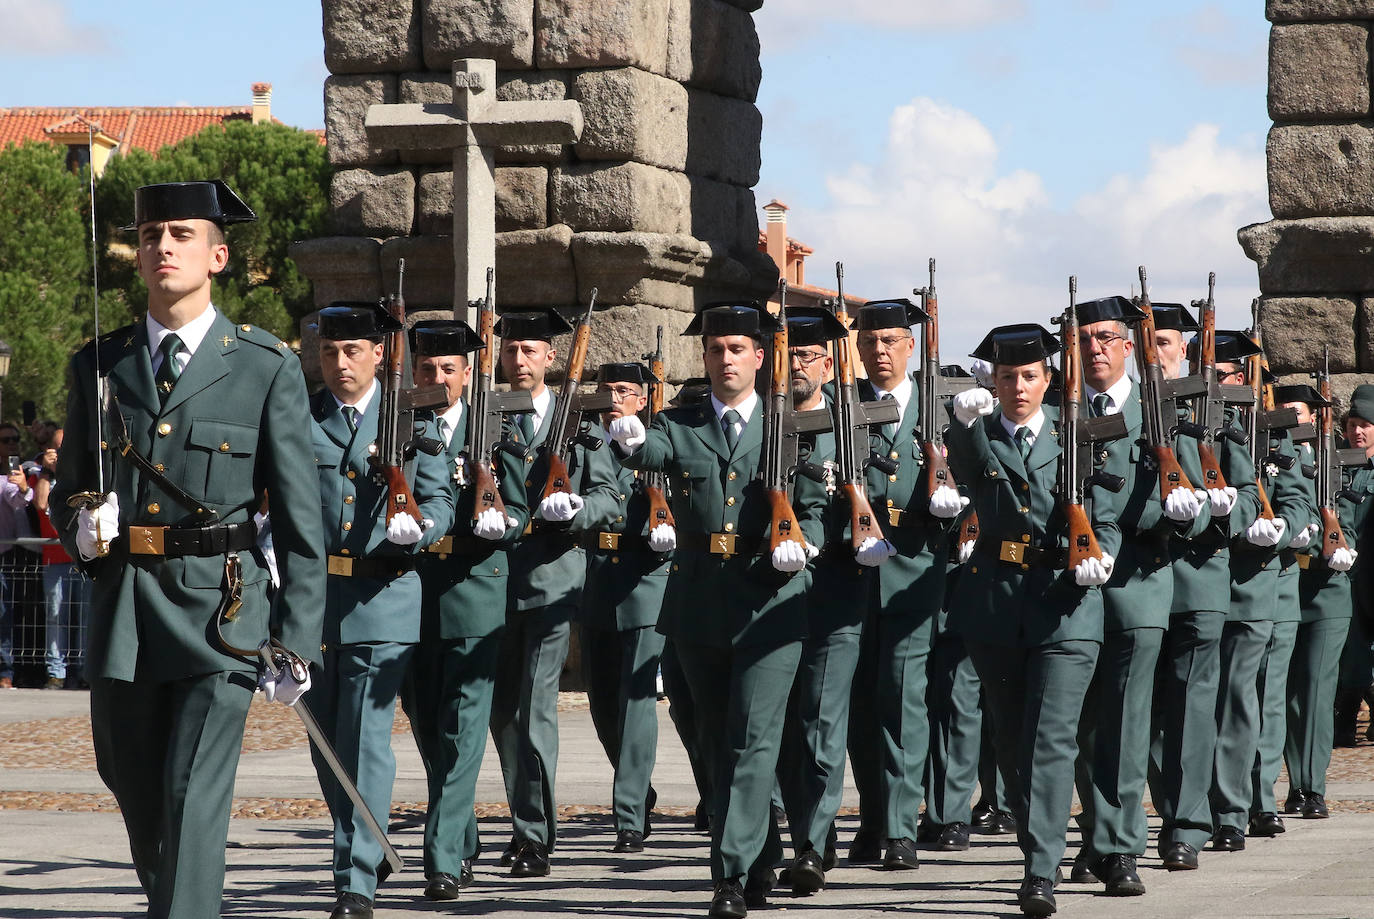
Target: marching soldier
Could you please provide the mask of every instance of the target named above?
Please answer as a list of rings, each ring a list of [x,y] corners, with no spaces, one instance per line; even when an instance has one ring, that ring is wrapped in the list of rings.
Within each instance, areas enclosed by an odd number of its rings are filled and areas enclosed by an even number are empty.
[[[1374,645],[1371,641],[1374,623],[1371,619],[1370,603],[1374,600],[1370,576],[1374,569],[1367,562],[1359,566],[1350,577],[1354,615],[1350,623],[1350,630],[1341,654],[1339,680],[1335,706],[1334,746],[1356,746],[1356,721],[1362,699],[1369,697],[1374,678]],[[1374,444],[1374,391],[1357,386],[1344,425],[1347,440],[1351,447],[1367,449]],[[1367,740],[1374,731],[1372,726],[1365,731]],[[1357,405],[1355,393],[1361,397]]]
[[[116,797],[128,832],[133,863],[148,898],[148,916],[205,919],[220,916],[231,797],[247,712],[258,678],[253,662],[228,655],[206,632],[215,626],[233,646],[253,648],[269,638],[318,662],[325,579],[317,487],[301,470],[311,468],[307,395],[299,363],[281,341],[251,325],[234,325],[211,304],[213,279],[228,263],[223,227],[256,218],[222,181],[145,186],[135,192],[136,267],[148,290],[147,318],[103,336],[73,357],[66,433],[50,507],[65,545],[94,579],[88,664],[93,739],[99,773]],[[272,498],[281,585],[269,617],[267,563],[252,550],[257,536],[252,517],[268,492]],[[269,698],[292,705],[307,685],[286,677],[270,685]],[[76,511],[68,501],[103,482],[110,490]],[[104,413],[97,398],[98,376],[104,376],[115,405]],[[106,463],[104,442],[128,445],[123,459]],[[227,618],[234,582],[242,586],[236,615]]]
[[[491,728],[511,811],[513,835],[501,859],[514,877],[546,876],[549,872],[548,856],[556,841],[555,781],[558,749],[557,690],[569,647],[570,624],[580,604],[588,565],[580,540],[587,534],[604,530],[620,515],[620,501],[610,449],[591,450],[579,443],[570,450],[568,463],[573,493],[558,492],[536,501],[548,476],[546,441],[553,423],[555,396],[544,380],[557,355],[552,337],[573,329],[554,309],[504,313],[495,328],[502,341],[501,368],[512,389],[530,392],[535,411],[517,415],[518,442],[526,446],[524,483],[533,513],[531,529],[511,550],[505,630],[502,634],[491,715]]]
[[[874,466],[868,469],[868,489],[872,505],[885,515],[883,530],[896,552],[868,582],[869,589],[855,682],[862,689],[850,711],[849,753],[860,798],[860,824],[848,852],[850,864],[879,864],[890,870],[918,868],[916,841],[919,808],[923,797],[929,726],[926,707],[927,669],[936,620],[943,601],[950,524],[969,502],[953,488],[941,485],[927,502],[923,486],[926,476],[918,427],[944,423],[946,419],[920,419],[920,400],[908,366],[916,346],[910,327],[922,321],[905,301],[875,301],[857,309],[854,323],[859,355],[869,379],[859,390],[863,400],[895,399],[901,411],[901,421],[874,432],[874,451],[898,463],[896,474],[886,475]]]
[[[1128,433],[1109,448],[1128,454],[1128,470],[1121,516],[1121,545],[1110,581],[1103,587],[1104,639],[1080,722],[1077,783],[1082,809],[1079,819],[1084,844],[1075,859],[1072,880],[1087,881],[1089,873],[1104,882],[1107,895],[1127,896],[1145,893],[1135,862],[1144,853],[1149,839],[1143,800],[1149,761],[1150,715],[1156,665],[1167,625],[1174,587],[1168,549],[1170,536],[1192,537],[1209,521],[1204,512],[1205,495],[1179,485],[1161,502],[1159,464],[1141,445],[1144,422],[1141,387],[1125,374],[1134,351],[1130,324],[1144,318],[1137,306],[1119,296],[1078,303],[1079,346],[1084,373],[1086,402],[1094,416],[1121,414]]]
[[[396,763],[391,747],[395,702],[420,635],[421,581],[414,569],[416,555],[448,531],[454,515],[446,460],[420,451],[415,456],[412,490],[422,522],[401,511],[387,521],[388,485],[374,474],[372,459],[378,452],[382,397],[376,373],[384,357],[383,336],[400,330],[400,323],[375,304],[339,304],[321,310],[318,321],[320,360],[326,387],[311,398],[312,430],[329,570],[324,637],[324,660],[308,699],[324,732],[374,815],[389,815]],[[372,917],[382,852],[318,753],[313,751],[321,788],[334,820],[333,871],[337,901],[330,919]],[[273,500],[274,537],[278,501]],[[426,422],[426,437],[437,432]]]
[[[771,317],[754,304],[714,306],[699,313],[683,334],[701,336],[704,364],[712,385],[709,399],[697,405],[671,409],[656,416],[648,434],[634,415],[616,419],[610,429],[631,468],[665,471],[673,489],[672,510],[678,526],[677,546],[659,627],[674,642],[698,712],[699,741],[704,759],[713,769],[711,873],[715,888],[709,915],[723,919],[736,919],[765,904],[782,847],[770,808],[785,710],[807,632],[806,596],[811,580],[805,564],[821,547],[825,488],[805,477],[797,477],[792,505],[808,546],[785,539],[770,553],[767,537],[772,511],[762,482],[764,407],[755,391],[756,375],[765,362],[761,336],[771,333]]]
[[[656,628],[677,535],[672,524],[652,521],[645,474],[626,468],[614,456],[620,505],[616,519],[602,531],[587,534],[584,544],[588,552],[587,580],[580,614],[582,667],[594,729],[614,769],[613,796],[616,839],[612,852],[641,852],[650,830],[650,815],[656,796],[651,784],[658,733],[656,678],[664,639]],[[599,368],[597,390],[612,393],[614,406],[601,416],[604,427],[624,415],[639,414],[648,406],[646,387],[651,381],[645,368],[638,363],[607,363]]]
[[[1054,890],[1070,814],[1077,724],[1103,638],[1102,584],[1107,583],[1120,542],[1117,501],[1095,486],[1090,521],[1102,554],[1082,560],[1072,570],[1062,570],[1068,530],[1056,483],[1061,448],[1057,409],[1042,404],[1049,385],[1048,358],[1059,350],[1058,341],[1039,325],[1025,324],[994,329],[973,354],[992,363],[999,410],[991,393],[978,387],[955,395],[949,446],[956,478],[970,487],[981,530],[966,572],[959,580],[953,602],[961,611],[960,628],[984,688],[999,761],[1007,765],[1008,793],[1016,808],[1026,873],[1017,898],[1025,914],[1041,917],[1055,912]],[[1108,455],[1109,470],[1118,472],[1119,457]]]
[[[454,899],[472,880],[472,861],[480,852],[474,797],[489,724],[501,631],[504,627],[509,550],[529,518],[523,481],[525,462],[511,451],[497,450],[494,466],[505,515],[493,506],[476,515],[473,485],[457,481],[466,457],[470,403],[463,398],[473,378],[469,355],[485,347],[480,337],[463,321],[432,320],[415,323],[410,333],[416,385],[444,385],[448,404],[435,420],[456,500],[454,523],[448,533],[415,558],[422,589],[420,640],[402,688],[402,699],[426,770],[428,790],[424,843],[425,898],[432,900]]]

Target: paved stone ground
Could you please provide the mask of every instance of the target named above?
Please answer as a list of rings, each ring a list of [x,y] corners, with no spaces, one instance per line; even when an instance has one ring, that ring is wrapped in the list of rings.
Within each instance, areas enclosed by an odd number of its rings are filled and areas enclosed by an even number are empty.
[[[609,811],[609,772],[576,696],[564,704],[559,786],[564,817],[549,879],[510,880],[494,861],[508,834],[495,755],[489,752],[478,791],[484,804],[483,837],[491,851],[476,866],[477,883],[451,904],[430,904],[419,898],[423,773],[408,735],[397,732],[398,779],[391,834],[408,867],[382,886],[378,919],[439,913],[504,917],[610,916],[631,919],[704,915],[709,896],[706,837],[691,830],[689,814],[696,797],[683,754],[662,706],[660,754],[655,783],[661,797],[653,834],[643,855],[611,855],[613,834]],[[0,916],[9,919],[76,919],[141,916],[145,903],[130,867],[122,823],[90,762],[85,693],[16,691],[0,694]],[[1141,899],[1106,899],[1098,886],[1060,886],[1060,915],[1071,917],[1374,917],[1374,744],[1339,752],[1332,771],[1333,818],[1326,821],[1287,820],[1288,832],[1274,840],[1252,840],[1244,853],[1203,853],[1202,871],[1165,873],[1152,856],[1143,860],[1141,872],[1150,893]],[[328,872],[329,832],[304,743],[283,708],[255,703],[236,789],[238,815],[231,824],[225,916],[323,919],[332,903]],[[1021,874],[1019,852],[1010,837],[977,837],[969,853],[923,853],[920,871],[891,873],[842,865],[828,874],[828,888],[812,898],[795,899],[782,888],[757,915],[782,914],[798,917],[875,917],[898,913],[930,917],[1018,915],[1013,897]],[[841,818],[841,852],[856,823],[852,814]],[[856,803],[851,787],[846,797],[847,811]]]

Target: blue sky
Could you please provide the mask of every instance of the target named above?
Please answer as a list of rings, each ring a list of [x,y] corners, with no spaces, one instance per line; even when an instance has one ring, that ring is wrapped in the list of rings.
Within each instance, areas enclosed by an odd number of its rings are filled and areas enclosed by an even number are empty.
[[[764,80],[758,103],[764,115],[763,176],[756,190],[759,205],[776,196],[791,206],[789,232],[817,249],[807,279],[828,284],[834,259],[846,260],[849,290],[873,297],[899,295],[922,281],[927,257],[938,257],[947,351],[966,351],[992,323],[1040,319],[1063,307],[1068,273],[1077,273],[1083,297],[1128,291],[1138,263],[1148,264],[1157,301],[1201,296],[1208,270],[1217,270],[1222,324],[1243,324],[1256,289],[1255,272],[1234,239],[1238,225],[1268,219],[1264,164],[1267,23],[1259,0],[1152,0],[769,0],[756,16],[764,52]],[[245,0],[219,5],[142,0],[0,0],[0,105],[119,104],[246,104],[254,80],[274,83],[273,114],[298,127],[321,127],[323,66],[319,4],[310,0]]]

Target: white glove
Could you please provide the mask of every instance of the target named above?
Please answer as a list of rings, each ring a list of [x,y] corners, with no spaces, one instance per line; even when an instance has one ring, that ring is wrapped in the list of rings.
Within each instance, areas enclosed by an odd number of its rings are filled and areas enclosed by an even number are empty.
[[[820,549],[808,542],[804,542],[803,547],[808,561],[813,560],[818,557],[820,553]]]
[[[958,551],[958,560],[960,564],[967,563],[972,556],[976,545],[976,540],[965,540],[959,544]]]
[[[970,371],[980,385],[991,388],[994,384],[994,372],[992,364],[985,360],[980,358],[975,358],[970,365]]]
[[[101,539],[107,543],[118,535],[119,521],[119,509],[117,493],[111,492],[106,498],[104,503],[93,510],[84,507],[78,512],[76,539],[78,550],[83,560],[89,561],[97,557],[97,544]]]
[[[896,554],[896,548],[887,540],[868,537],[861,544],[856,551],[855,558],[860,565],[875,567]]]
[[[615,419],[609,424],[608,433],[622,448],[633,449],[644,443],[646,439],[645,429],[639,418],[634,415],[627,415]]]
[[[280,702],[288,707],[293,706],[311,686],[309,671],[305,669],[297,673],[293,667],[288,664],[282,668],[274,679],[265,669],[260,677],[258,687],[263,691],[267,702]]]
[[[546,521],[559,522],[566,522],[572,520],[575,515],[584,508],[584,500],[578,495],[573,493],[555,492],[542,500],[538,508],[539,516]]]
[[[478,515],[472,529],[473,534],[478,537],[489,540],[498,540],[502,538],[508,528],[515,526],[518,522],[515,518],[507,516],[495,508],[487,508]]]
[[[1237,488],[1230,486],[1222,488],[1207,489],[1208,496],[1211,506],[1211,513],[1213,517],[1229,515],[1237,502]]]
[[[953,401],[954,417],[966,427],[970,427],[978,417],[991,414],[995,403],[993,395],[987,390],[980,388],[973,388],[956,394]]]
[[[433,525],[433,520],[425,519],[421,525],[409,513],[397,513],[386,527],[387,539],[398,546],[409,546],[417,544],[425,530]]]
[[[1170,491],[1165,500],[1164,505],[1165,514],[1171,520],[1178,522],[1188,522],[1198,518],[1202,510],[1202,500],[1207,498],[1206,492],[1200,492],[1181,487],[1176,487]]]
[[[1286,520],[1278,517],[1271,519],[1259,517],[1248,527],[1245,533],[1246,539],[1252,544],[1262,547],[1271,547],[1277,545],[1286,529]]]
[[[1328,565],[1332,570],[1339,571],[1348,571],[1353,567],[1358,555],[1358,551],[1347,548],[1337,548],[1327,561]]]
[[[804,545],[794,540],[785,540],[774,549],[771,556],[771,563],[776,570],[789,573],[801,571],[806,565],[808,556]]]
[[[1305,527],[1294,533],[1289,543],[1289,548],[1294,549],[1302,549],[1308,547],[1313,539],[1320,529],[1318,524],[1313,523]]]
[[[673,551],[676,547],[676,533],[674,527],[666,523],[661,523],[654,527],[649,534],[648,541],[650,548],[655,552],[664,553]]]
[[[929,506],[933,516],[942,519],[950,519],[958,515],[969,503],[969,498],[960,495],[956,488],[945,485],[938,486],[931,498]]]
[[[1104,552],[1100,559],[1091,557],[1084,560],[1077,565],[1074,572],[1077,585],[1082,587],[1101,586],[1109,580],[1114,566],[1114,557]]]

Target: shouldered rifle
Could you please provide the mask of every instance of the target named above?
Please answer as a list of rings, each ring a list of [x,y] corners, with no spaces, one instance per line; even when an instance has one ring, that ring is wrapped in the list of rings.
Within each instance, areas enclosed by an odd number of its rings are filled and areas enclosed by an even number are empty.
[[[1070,571],[1087,558],[1101,559],[1102,554],[1091,525],[1088,506],[1090,486],[1096,485],[1118,493],[1125,484],[1124,478],[1095,470],[1095,444],[1124,437],[1127,433],[1124,418],[1119,414],[1084,419],[1080,417],[1082,378],[1078,320],[1076,310],[1076,276],[1069,280],[1070,305],[1062,316],[1053,321],[1061,327],[1062,340],[1061,447],[1059,466],[1060,502],[1068,527],[1068,550],[1067,567]]]
[[[926,473],[926,506],[940,486],[958,488],[947,463],[944,439],[946,413],[944,407],[944,400],[967,388],[967,385],[952,385],[952,378],[942,374],[939,358],[939,329],[938,300],[935,283],[936,260],[932,258],[928,262],[929,286],[912,291],[922,297],[925,319],[922,325],[922,342],[923,354],[919,377],[921,447]]]
[[[861,403],[858,398],[854,358],[850,339],[847,335],[834,341],[836,398],[834,403],[836,452],[835,460],[837,488],[844,493],[850,507],[851,543],[855,551],[869,538],[882,540],[884,535],[872,509],[867,490],[866,467],[882,463],[893,475],[897,469],[894,461],[874,455],[869,428],[874,425],[900,422],[900,411],[894,400]],[[847,331],[850,324],[844,292],[844,270],[842,262],[836,262],[838,295],[835,301],[835,317]]]
[[[1337,502],[1341,497],[1358,504],[1368,496],[1342,487],[1345,468],[1364,466],[1369,461],[1363,449],[1337,449],[1335,437],[1334,410],[1329,369],[1329,352],[1324,348],[1324,368],[1316,374],[1319,394],[1324,402],[1317,408],[1316,475],[1317,502],[1322,528],[1321,551],[1323,558],[1329,560],[1337,549],[1350,549],[1340,524]]]
[[[573,493],[568,465],[569,452],[575,444],[594,451],[604,445],[601,439],[582,431],[581,413],[609,410],[613,405],[611,393],[582,393],[580,389],[590,338],[590,323],[598,290],[592,288],[588,305],[574,328],[572,346],[562,386],[555,401],[550,429],[543,446],[548,460],[548,474],[541,498],[546,498],[557,492]]]
[[[647,472],[645,476],[644,492],[649,504],[649,531],[662,524],[676,526],[667,498],[666,474],[660,472]],[[659,325],[656,331],[656,350],[651,354],[643,355],[649,362],[650,375],[649,388],[649,421],[663,410],[666,385],[663,346],[664,327]]]
[[[1180,422],[1178,430],[1196,438],[1203,479],[1201,487],[1208,490],[1227,486],[1214,445],[1223,437],[1239,445],[1246,444],[1247,436],[1229,425],[1226,420],[1225,411],[1228,405],[1253,404],[1253,395],[1248,386],[1218,383],[1216,369],[1216,349],[1215,272],[1210,272],[1208,280],[1208,294],[1206,300],[1192,302],[1192,307],[1199,309],[1201,330],[1198,336],[1198,343],[1191,359],[1191,373],[1198,385],[1190,391],[1196,398],[1191,422]]]
[[[1177,458],[1174,449],[1174,434],[1177,417],[1176,403],[1165,395],[1165,383],[1157,349],[1155,324],[1147,285],[1146,268],[1142,266],[1138,269],[1141,286],[1137,304],[1144,316],[1135,326],[1136,352],[1142,392],[1144,440],[1158,472],[1161,502],[1176,488],[1193,489]]]
[[[465,450],[460,460],[458,476],[460,485],[473,488],[474,500],[472,522],[486,509],[496,509],[505,515],[505,505],[499,493],[493,465],[494,454],[498,449],[521,452],[527,448],[515,444],[504,436],[503,421],[505,414],[533,412],[534,408],[530,394],[525,391],[496,392],[494,388],[496,352],[495,337],[494,269],[487,270],[487,290],[485,299],[476,302],[479,334],[483,345],[477,353],[477,370],[469,396]]]
[[[764,404],[764,427],[762,435],[763,461],[761,476],[770,506],[768,549],[771,554],[782,542],[791,541],[804,545],[805,541],[792,506],[789,487],[796,461],[788,462],[785,441],[791,440],[791,456],[796,457],[796,434],[789,435],[785,428],[789,414],[823,414],[829,417],[829,412],[823,409],[808,413],[792,413],[791,408],[790,359],[785,308],[786,280],[779,283],[781,306],[772,339],[770,389]]]

